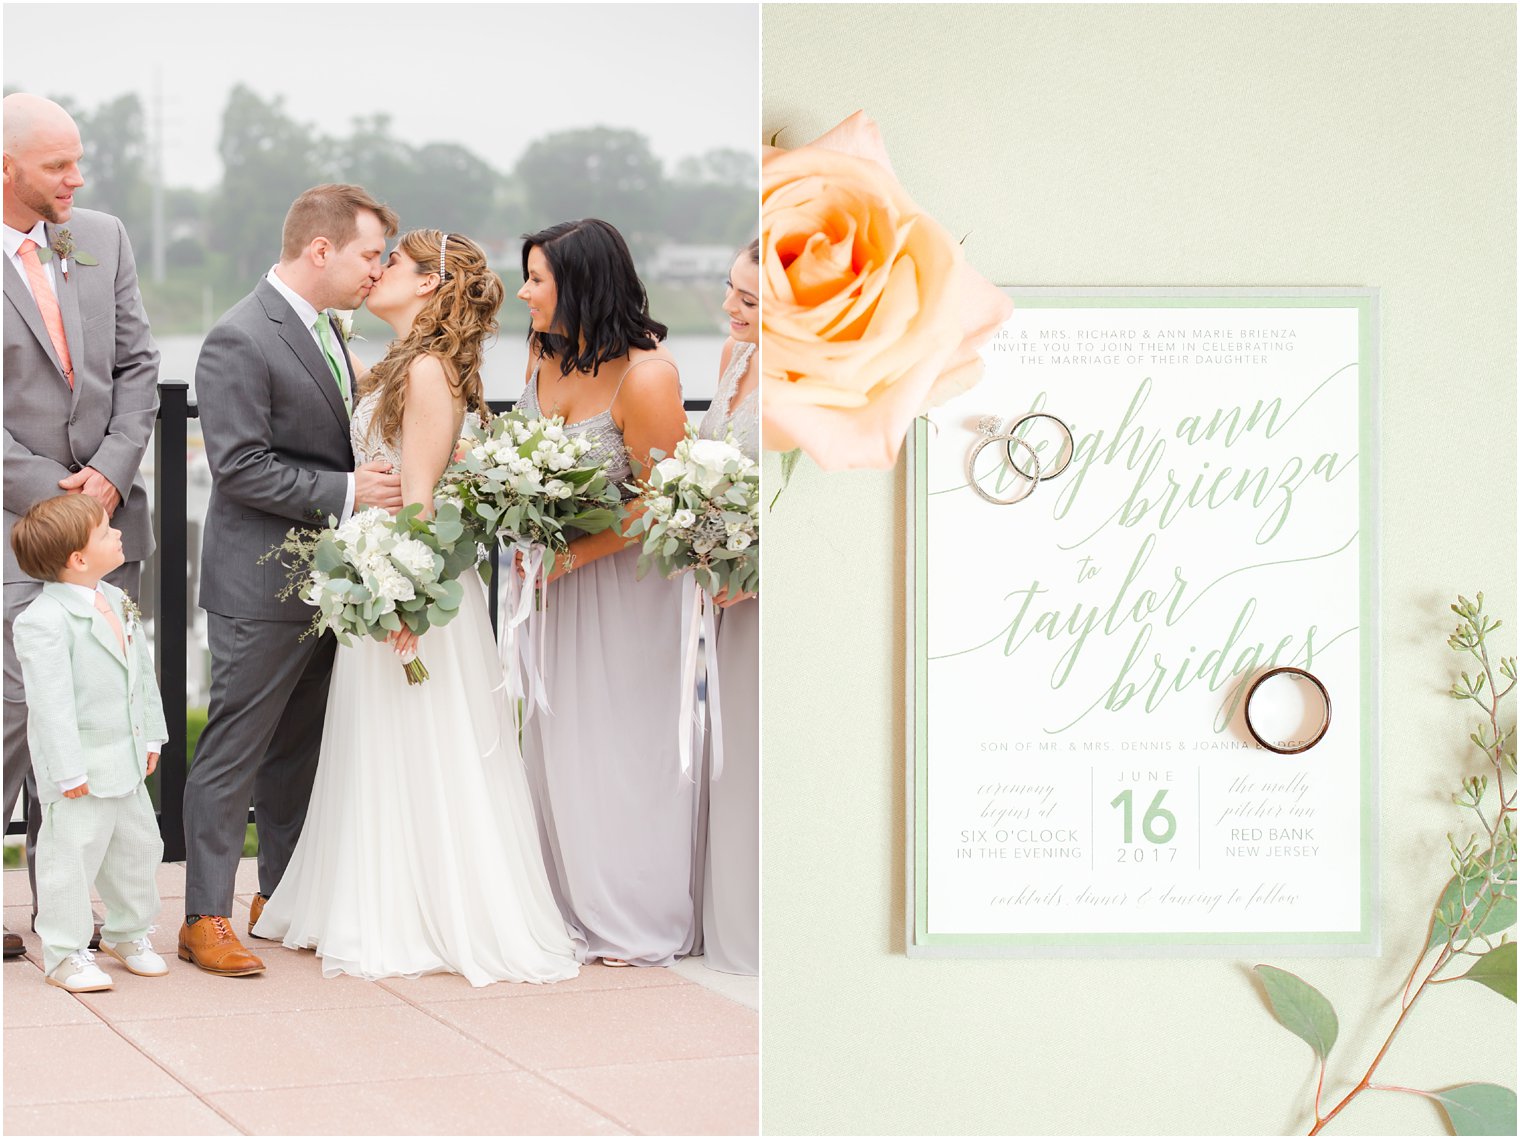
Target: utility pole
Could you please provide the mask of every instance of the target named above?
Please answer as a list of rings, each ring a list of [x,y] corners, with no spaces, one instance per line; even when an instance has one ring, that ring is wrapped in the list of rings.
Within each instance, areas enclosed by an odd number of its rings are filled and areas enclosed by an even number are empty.
[[[162,69],[157,65],[154,69],[153,109],[155,124],[153,135],[152,183],[152,276],[155,283],[162,283],[165,278],[165,252],[167,240],[165,216],[164,181],[165,119],[164,115],[162,85]]]

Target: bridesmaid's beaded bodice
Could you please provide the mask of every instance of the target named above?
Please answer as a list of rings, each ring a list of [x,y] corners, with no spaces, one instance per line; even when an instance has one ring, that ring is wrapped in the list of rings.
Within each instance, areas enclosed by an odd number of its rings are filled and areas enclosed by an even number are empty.
[[[736,342],[729,364],[721,377],[712,404],[700,423],[698,433],[702,438],[723,439],[730,428],[733,432],[737,445],[749,458],[758,461],[758,387],[752,390],[736,407],[732,406],[732,398],[754,355],[756,344]]]
[[[625,502],[636,495],[626,486],[632,480],[632,466],[625,440],[613,417],[610,406],[602,412],[575,423],[564,423],[564,430],[570,434],[588,436],[592,445],[585,458],[586,465],[593,465],[601,467],[609,481],[617,486]],[[537,384],[540,362],[536,363],[518,405],[523,414],[531,418],[544,416],[537,394]]]

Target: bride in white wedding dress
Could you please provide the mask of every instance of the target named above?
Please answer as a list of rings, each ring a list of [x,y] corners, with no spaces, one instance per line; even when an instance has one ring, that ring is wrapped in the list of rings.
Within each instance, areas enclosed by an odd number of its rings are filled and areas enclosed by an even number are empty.
[[[252,929],[255,936],[317,951],[326,976],[347,973],[371,979],[455,971],[478,987],[498,980],[551,983],[577,974],[575,954],[550,888],[482,584],[473,570],[465,575],[465,597],[457,617],[418,640],[405,634],[337,649],[316,778],[303,831],[288,868]],[[403,500],[431,510],[433,488],[451,456],[465,418],[485,410],[479,370],[483,341],[494,332],[503,289],[477,245],[457,235],[422,229],[403,235],[368,299],[369,309],[395,329],[398,339],[385,359],[362,378],[350,429],[356,463],[383,457],[400,469]],[[407,684],[398,650],[418,646],[431,678],[416,686]]]

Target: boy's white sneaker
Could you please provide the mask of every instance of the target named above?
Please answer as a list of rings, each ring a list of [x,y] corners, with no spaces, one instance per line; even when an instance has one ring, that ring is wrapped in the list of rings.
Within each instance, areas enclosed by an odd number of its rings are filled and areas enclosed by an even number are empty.
[[[95,965],[92,952],[86,949],[71,954],[45,978],[48,984],[60,987],[72,993],[79,993],[109,990],[114,987],[111,978]]]
[[[168,967],[164,959],[153,950],[148,935],[144,936],[132,942],[112,943],[102,940],[100,944],[100,951],[118,960],[133,974],[150,977],[165,976],[168,972]]]

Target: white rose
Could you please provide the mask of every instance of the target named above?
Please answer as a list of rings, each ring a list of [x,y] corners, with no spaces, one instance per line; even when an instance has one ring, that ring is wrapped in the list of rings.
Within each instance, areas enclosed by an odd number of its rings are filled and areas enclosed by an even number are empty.
[[[723,441],[710,439],[696,439],[690,441],[688,452],[688,460],[710,469],[721,470],[727,462],[744,458],[743,454],[734,446]]]
[[[375,566],[372,576],[373,583],[371,587],[374,594],[387,602],[384,611],[388,612],[394,609],[395,602],[413,599],[416,595],[412,582],[387,562]]]
[[[687,473],[686,464],[674,456],[662,460],[655,466],[654,472],[659,475],[662,483],[667,484],[678,480]]]
[[[349,548],[355,546],[362,534],[361,524],[358,516],[352,516],[337,528],[334,535],[336,540],[342,547]]]
[[[673,508],[673,500],[668,496],[658,496],[650,501],[648,509],[657,516],[662,518],[668,516]]]
[[[686,529],[695,525],[696,521],[696,515],[691,509],[682,509],[675,511],[671,519],[671,524],[680,529]]]
[[[726,548],[731,551],[741,551],[747,548],[751,545],[752,540],[748,534],[740,532],[736,533],[732,533],[728,538],[726,544]]]
[[[434,569],[434,556],[432,550],[423,543],[413,538],[408,537],[399,542],[391,554],[392,558],[414,577],[420,578],[431,577]]]

